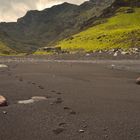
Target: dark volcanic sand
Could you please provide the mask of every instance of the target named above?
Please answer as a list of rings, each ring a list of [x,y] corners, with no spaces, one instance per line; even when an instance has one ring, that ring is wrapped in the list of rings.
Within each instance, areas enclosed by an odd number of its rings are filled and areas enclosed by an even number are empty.
[[[140,69],[139,61],[131,63],[121,62],[112,62],[103,62],[99,64],[93,63],[78,63],[64,62],[60,63],[56,62],[15,62],[7,63],[10,68],[0,68],[0,94],[6,96],[9,102],[9,106],[0,108],[0,140],[140,140],[140,86],[135,84],[135,80],[140,74],[138,73]],[[45,96],[49,97],[47,101],[42,101],[24,105],[16,103],[20,100],[30,99],[33,96]],[[60,127],[59,125],[65,130],[58,134],[53,130]],[[61,101],[55,102],[56,98],[61,98]],[[79,132],[80,129],[84,130],[84,134]],[[111,67],[112,63],[116,65],[113,69]],[[4,115],[3,110],[8,113]]]

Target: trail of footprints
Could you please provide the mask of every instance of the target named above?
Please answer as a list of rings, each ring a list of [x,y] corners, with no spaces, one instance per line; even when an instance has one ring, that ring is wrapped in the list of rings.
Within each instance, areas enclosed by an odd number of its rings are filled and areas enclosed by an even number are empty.
[[[64,101],[63,100],[61,97],[57,97],[57,99],[56,97],[54,101],[50,103],[51,105],[56,104],[60,104]],[[38,84],[34,82],[28,81],[27,83],[35,86],[42,90],[46,89],[41,85],[38,85]],[[71,107],[64,106],[63,110],[64,109],[65,110],[69,110],[69,114],[74,115],[77,113],[70,108]],[[59,96],[63,94],[60,92],[58,92],[54,90],[53,90],[50,92],[57,94],[55,95],[59,95]],[[23,82],[23,78],[18,76],[15,77],[19,79],[19,81]],[[50,98],[49,95],[48,97]]]
[[[25,81],[27,84],[31,84],[31,85],[35,86],[40,89],[42,90],[46,89],[41,85],[38,85],[37,83],[30,81]],[[55,99],[51,104],[50,102],[51,105],[56,104],[61,104],[63,101],[64,100],[60,97],[59,97],[55,98]],[[66,111],[69,111],[69,114],[74,115],[77,113],[70,108],[70,107],[65,106],[62,108]],[[53,94],[60,96],[62,95],[62,92],[58,92],[54,90],[52,90],[51,93],[55,93]],[[20,82],[24,82],[24,80],[21,76],[16,76],[14,77],[20,81]],[[10,76],[12,76],[12,74],[10,73],[7,74]],[[48,98],[51,98],[49,95]]]
[[[54,97],[48,96],[47,95],[48,100],[49,98],[52,99],[50,103],[50,105],[60,104],[63,103],[64,100],[62,99],[61,95],[63,94],[62,92],[58,92],[54,90],[53,91],[52,89],[51,94],[54,94]],[[43,86],[31,81],[25,81],[22,76],[16,76],[18,75],[14,76],[10,71],[10,69],[8,69],[8,74],[7,72],[8,76],[12,77],[10,76],[12,76],[20,82],[26,82],[26,83],[34,86],[40,89],[41,90],[45,90],[44,86]],[[52,130],[53,133],[57,135],[61,133],[65,130],[65,127],[67,123],[64,122],[60,122],[56,128]],[[63,106],[63,110],[65,111],[70,115],[76,115],[76,112],[71,108],[67,106]]]

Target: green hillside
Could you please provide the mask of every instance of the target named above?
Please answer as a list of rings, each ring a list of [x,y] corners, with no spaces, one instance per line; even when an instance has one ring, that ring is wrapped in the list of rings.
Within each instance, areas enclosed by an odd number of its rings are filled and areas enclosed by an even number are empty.
[[[16,52],[8,47],[7,47],[5,43],[4,45],[4,43],[0,41],[0,55],[12,55],[16,54]]]
[[[115,15],[115,16],[112,17],[104,20],[106,21],[102,24],[97,25],[90,28],[77,34],[72,36],[72,37],[66,39],[59,42],[58,45],[62,47],[62,49],[67,50],[79,50],[83,49],[87,51],[94,50],[98,50],[116,48],[122,48],[126,49],[130,47],[140,47],[140,8],[135,8],[133,9],[129,7],[123,7],[119,9],[118,9]]]
[[[50,8],[47,8],[41,11],[35,10],[28,11],[25,16],[18,19],[17,22],[4,23],[0,23],[0,40],[1,40],[6,43],[9,47],[19,52],[22,52],[31,53],[42,47],[47,46],[53,45],[57,42],[68,37],[69,36],[82,30],[90,26],[95,19],[95,17],[97,18],[102,14],[105,9],[109,7],[113,4],[115,0],[88,0],[90,1],[86,1],[80,5],[71,4],[66,2],[62,3],[63,4],[56,5]]]

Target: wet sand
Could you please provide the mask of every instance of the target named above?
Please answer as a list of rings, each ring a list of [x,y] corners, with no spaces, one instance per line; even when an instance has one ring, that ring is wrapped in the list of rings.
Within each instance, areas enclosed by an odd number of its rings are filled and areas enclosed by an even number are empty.
[[[0,107],[0,140],[139,140],[140,138],[140,86],[135,84],[135,79],[140,76],[140,61],[117,61],[41,61],[13,61],[7,64],[7,61],[2,62],[10,67],[6,68],[0,68],[0,94],[5,96],[8,100],[9,104],[7,107]],[[49,99],[42,101],[29,104],[17,104],[18,101],[30,99],[33,96],[44,96]],[[55,131],[59,129],[61,131]]]

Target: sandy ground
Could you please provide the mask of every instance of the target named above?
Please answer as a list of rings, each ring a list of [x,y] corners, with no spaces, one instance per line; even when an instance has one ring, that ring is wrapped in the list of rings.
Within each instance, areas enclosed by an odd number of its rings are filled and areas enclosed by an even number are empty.
[[[140,60],[135,60],[129,61],[125,60],[117,61],[47,61],[37,61],[29,60],[8,62],[1,59],[1,63],[6,64],[10,67],[6,68],[0,68],[0,94],[5,96],[8,100],[9,106],[0,108],[0,140],[140,140],[140,86],[135,84],[135,79],[140,76]],[[29,104],[18,104],[17,101],[29,99],[33,96],[44,96],[49,99],[46,100]],[[62,102],[56,102],[58,98]],[[56,130],[60,130],[60,133],[56,133]],[[79,132],[80,129],[83,132]]]

